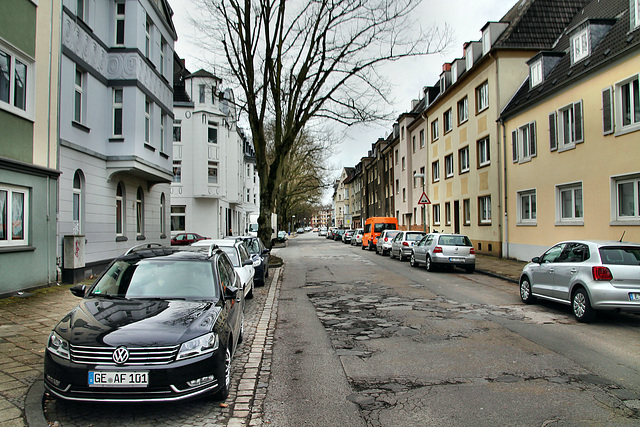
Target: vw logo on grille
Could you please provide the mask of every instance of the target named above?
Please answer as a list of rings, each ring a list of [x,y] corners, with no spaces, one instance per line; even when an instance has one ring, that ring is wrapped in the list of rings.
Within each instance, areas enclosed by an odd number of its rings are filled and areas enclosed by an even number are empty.
[[[112,360],[117,364],[121,364],[119,365],[126,363],[129,358],[129,353],[126,347],[118,347],[113,353]]]

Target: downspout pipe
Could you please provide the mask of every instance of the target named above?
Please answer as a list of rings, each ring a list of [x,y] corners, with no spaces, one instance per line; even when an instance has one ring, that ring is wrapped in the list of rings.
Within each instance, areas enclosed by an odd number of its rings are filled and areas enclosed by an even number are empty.
[[[503,147],[503,174],[504,202],[504,212],[503,229],[504,251],[504,257],[509,259],[509,244],[508,221],[508,207],[507,176],[507,145],[506,128],[504,122],[502,118],[498,120],[502,129]]]

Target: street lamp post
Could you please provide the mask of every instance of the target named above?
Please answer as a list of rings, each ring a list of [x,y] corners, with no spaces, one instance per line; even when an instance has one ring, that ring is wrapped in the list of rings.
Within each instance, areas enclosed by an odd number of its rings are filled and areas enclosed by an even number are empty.
[[[422,212],[423,226],[423,230],[426,234],[427,228],[426,223],[426,219],[425,215],[426,207],[424,203],[422,205]],[[414,181],[417,177],[422,179],[422,185],[423,193],[425,193],[425,174],[417,173],[415,174],[414,175]]]

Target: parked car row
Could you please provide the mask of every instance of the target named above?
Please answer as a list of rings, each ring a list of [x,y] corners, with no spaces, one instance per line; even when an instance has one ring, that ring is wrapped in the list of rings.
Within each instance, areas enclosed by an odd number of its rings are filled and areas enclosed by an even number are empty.
[[[75,285],[70,292],[83,299],[78,306],[60,321],[50,334],[46,347],[44,365],[45,388],[55,397],[67,400],[111,402],[165,402],[210,395],[216,400],[224,400],[228,397],[232,369],[231,360],[238,346],[243,341],[245,299],[253,297],[254,285],[264,285],[267,277],[270,252],[258,237],[244,236],[214,240],[202,238],[191,244],[167,247],[157,243],[148,243],[134,247],[113,261],[93,285]]]

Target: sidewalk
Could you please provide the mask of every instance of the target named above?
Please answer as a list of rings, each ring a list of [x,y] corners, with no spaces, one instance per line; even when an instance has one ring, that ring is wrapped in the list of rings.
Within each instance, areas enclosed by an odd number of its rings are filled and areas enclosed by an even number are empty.
[[[14,427],[18,426],[43,427],[48,425],[43,413],[42,398],[44,390],[42,377],[43,371],[43,358],[47,339],[53,326],[77,304],[80,300],[69,292],[70,284],[45,288],[18,296],[0,299],[0,427]],[[500,278],[517,283],[522,267],[527,263],[511,260],[501,259],[484,255],[476,255],[476,272]]]

